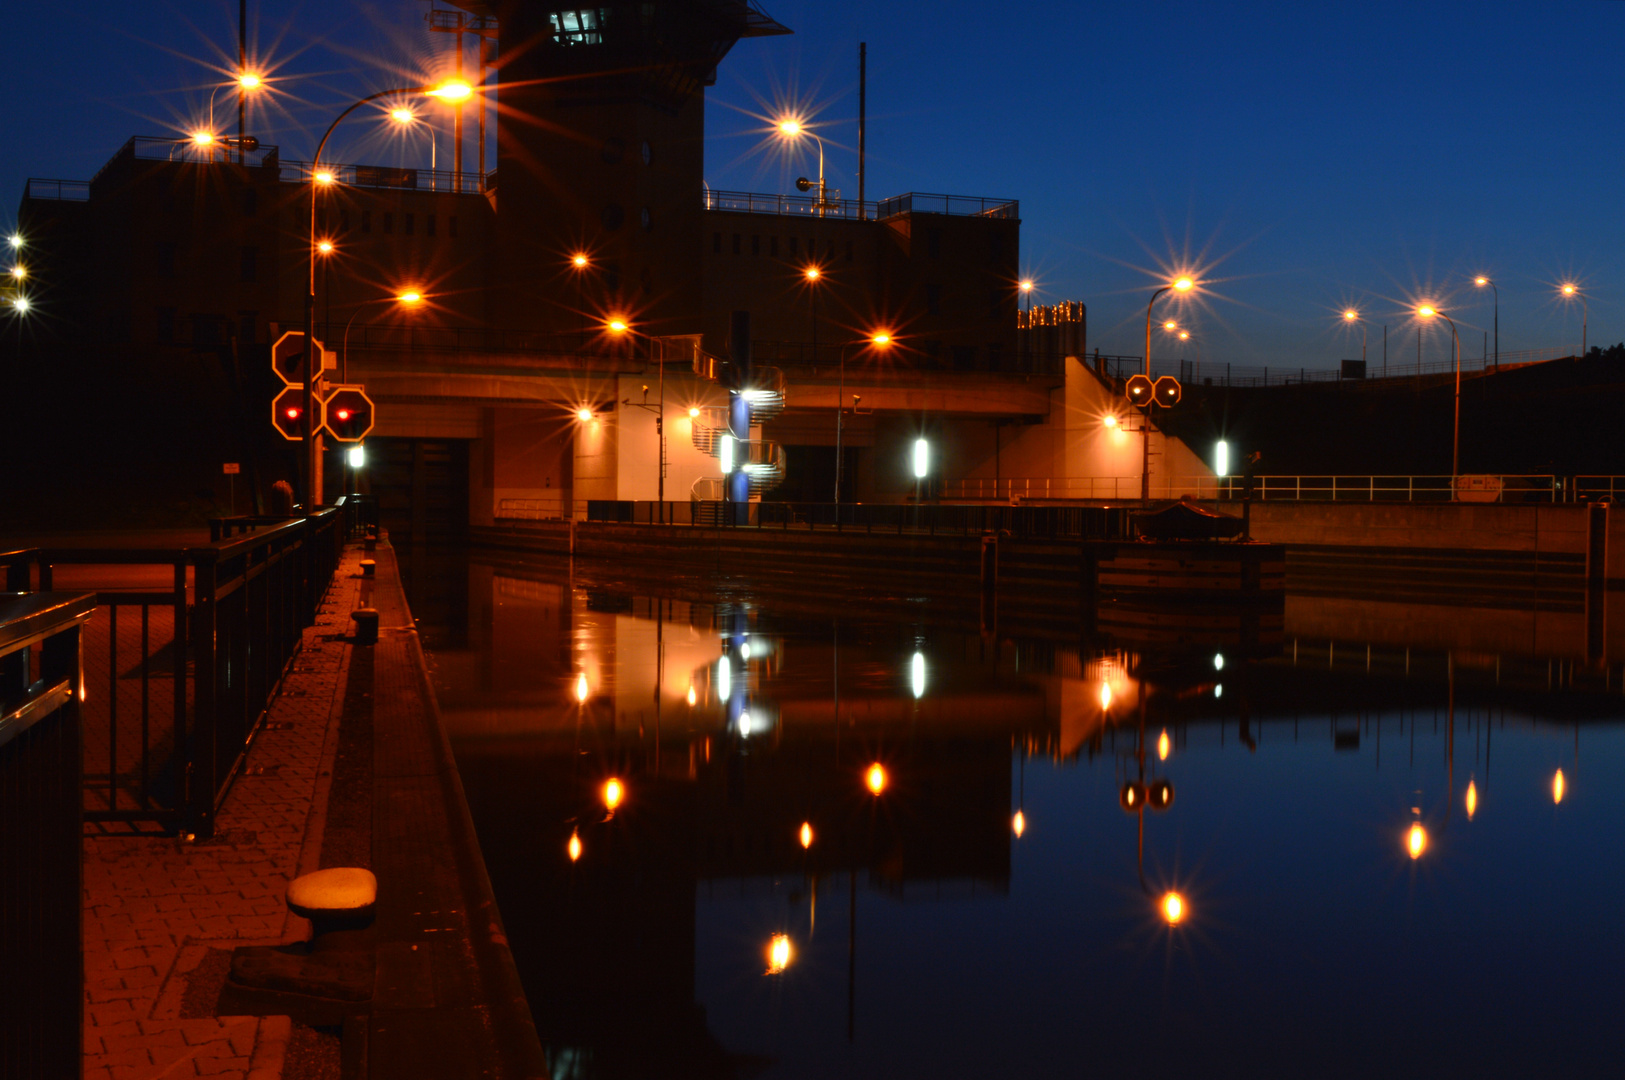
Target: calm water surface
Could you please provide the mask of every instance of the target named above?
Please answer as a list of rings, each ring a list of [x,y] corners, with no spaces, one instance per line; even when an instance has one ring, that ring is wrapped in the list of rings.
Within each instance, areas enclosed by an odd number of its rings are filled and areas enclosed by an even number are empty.
[[[937,614],[872,616],[856,607],[756,595],[737,583],[635,580],[561,560],[502,563],[412,554],[410,587],[491,877],[554,1077],[1413,1076],[1615,1075],[1625,938],[1618,916],[1625,778],[1620,668],[1572,656],[1576,615],[1293,598],[1281,634],[1243,643],[1194,627],[1179,648],[1142,641],[1023,638],[1020,626],[972,632]],[[622,785],[612,814],[603,785]]]

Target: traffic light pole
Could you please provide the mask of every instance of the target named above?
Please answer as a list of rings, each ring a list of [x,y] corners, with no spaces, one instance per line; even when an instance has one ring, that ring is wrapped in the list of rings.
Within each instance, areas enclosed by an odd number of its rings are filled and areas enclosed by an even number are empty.
[[[1141,502],[1148,502],[1150,495],[1150,436],[1152,412],[1155,400],[1154,394],[1146,404],[1143,431],[1143,440]],[[1148,305],[1146,320],[1144,358],[1144,373],[1148,380],[1151,375],[1151,324],[1152,308],[1157,298],[1170,290],[1173,286],[1165,286],[1155,291]]]
[[[305,303],[305,351],[303,408],[304,456],[303,460],[307,514],[320,504],[322,497],[321,447],[315,422],[314,398],[315,382],[322,371],[314,336],[316,301],[316,281],[317,243],[316,228],[320,162],[326,143],[340,122],[361,106],[384,97],[419,92],[422,87],[408,87],[381,91],[359,99],[341,112],[329,126],[318,144],[311,166],[308,242],[308,279]]]

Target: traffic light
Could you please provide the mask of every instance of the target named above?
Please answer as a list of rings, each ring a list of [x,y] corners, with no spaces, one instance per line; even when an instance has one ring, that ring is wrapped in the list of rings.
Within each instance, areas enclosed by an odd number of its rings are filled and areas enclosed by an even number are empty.
[[[285,384],[292,385],[303,383],[305,375],[305,348],[303,331],[287,331],[274,343],[272,351],[272,364],[275,371]],[[320,370],[325,371],[337,367],[333,352],[327,351],[319,340],[315,343],[320,355]]]
[[[272,404],[272,424],[285,439],[297,442],[302,441],[304,436],[304,389],[302,384],[291,384],[276,396]]]
[[[1162,376],[1155,381],[1154,386],[1155,399],[1158,405],[1168,407],[1178,404],[1182,395],[1182,388],[1177,378],[1170,376]]]
[[[374,405],[361,385],[343,385],[335,387],[323,403],[322,410],[322,427],[337,441],[343,443],[353,443],[361,441],[371,430],[374,424]]]
[[[1144,405],[1155,399],[1152,380],[1146,374],[1136,374],[1128,379],[1125,389],[1125,393],[1129,400],[1137,405]]]

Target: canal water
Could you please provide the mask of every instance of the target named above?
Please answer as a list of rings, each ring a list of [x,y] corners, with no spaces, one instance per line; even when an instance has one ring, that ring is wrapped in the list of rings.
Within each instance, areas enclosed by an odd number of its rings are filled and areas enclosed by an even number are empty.
[[[1125,1076],[1532,1076],[1615,1069],[1625,938],[1614,904],[1622,894],[1625,752],[1620,666],[1584,661],[1584,614],[1299,596],[1244,639],[1193,613],[1153,621],[1141,640],[1071,637],[971,626],[902,597],[872,604],[756,593],[748,582],[630,577],[614,566],[417,552],[407,558],[409,589],[498,902],[554,1078]]]

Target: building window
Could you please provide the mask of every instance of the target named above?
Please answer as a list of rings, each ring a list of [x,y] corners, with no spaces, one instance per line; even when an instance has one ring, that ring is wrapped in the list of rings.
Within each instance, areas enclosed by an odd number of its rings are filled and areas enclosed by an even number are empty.
[[[255,343],[256,339],[257,311],[239,311],[239,325],[238,340],[240,345],[250,345]]]
[[[241,249],[240,258],[240,282],[251,283],[257,281],[257,247],[248,246]]]
[[[177,313],[175,307],[158,307],[156,311],[156,321],[155,336],[158,341],[168,343],[173,342],[175,338],[176,317]]]
[[[426,235],[434,238],[437,234],[437,225],[436,216],[433,212],[426,215],[425,226]]]
[[[777,257],[779,253],[779,239],[776,235],[769,237],[769,253],[770,257]]]
[[[718,254],[722,253],[722,241],[720,232],[713,232],[713,253]]]
[[[936,316],[941,314],[941,286],[937,284],[927,284],[926,289],[926,306],[928,315]]]
[[[788,247],[789,253],[792,258],[798,254],[799,238],[792,236],[788,238]]]
[[[995,288],[988,292],[988,317],[990,321],[997,322],[1002,321],[1005,317],[1005,309],[1004,305],[1006,294],[1005,290]]]
[[[415,214],[408,212],[403,215],[403,230],[405,234],[409,236],[414,235],[415,231]]]
[[[249,217],[255,216],[257,212],[258,193],[256,188],[250,187],[243,192],[243,215]]]
[[[363,209],[361,217],[361,231],[365,234],[370,234],[372,230],[372,211]]]
[[[735,233],[732,236],[732,253],[738,256],[741,252],[741,234]]]
[[[941,230],[932,228],[927,231],[928,258],[935,259],[940,258],[941,252]]]
[[[393,212],[385,212],[383,215],[383,231],[385,235],[393,234],[394,216]]]
[[[854,243],[849,239],[846,243],[845,259],[849,264],[854,261]]]
[[[759,256],[761,252],[760,234],[753,234],[751,238],[751,252],[753,256]]]
[[[456,215],[448,215],[448,235],[453,238],[458,237],[457,219]]]
[[[554,43],[567,46],[602,43],[602,30],[609,14],[609,8],[597,7],[595,8],[571,9],[550,13],[548,17]]]
[[[200,348],[210,348],[217,347],[221,342],[221,317],[212,315],[194,315],[193,320],[193,344]]]
[[[176,276],[176,245],[172,242],[162,241],[157,246],[157,272],[160,277],[172,279]]]

